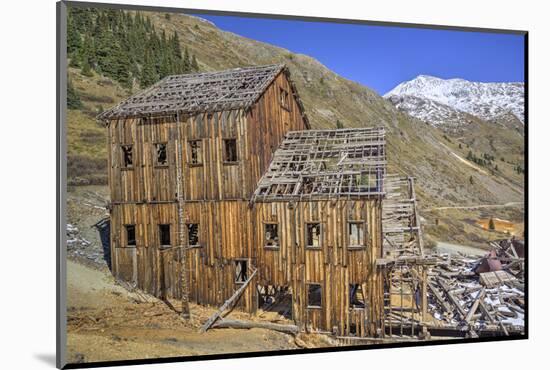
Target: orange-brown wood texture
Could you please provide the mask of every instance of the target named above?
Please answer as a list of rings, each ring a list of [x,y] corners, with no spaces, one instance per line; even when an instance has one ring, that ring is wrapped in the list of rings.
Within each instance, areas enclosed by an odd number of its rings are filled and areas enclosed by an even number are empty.
[[[181,273],[187,270],[190,289],[190,299],[198,303],[219,306],[240,286],[235,280],[236,260],[245,259],[258,273],[239,301],[239,306],[251,313],[258,307],[257,285],[288,286],[292,293],[292,316],[301,327],[308,330],[335,331],[341,335],[373,335],[381,325],[382,283],[375,262],[381,255],[381,198],[358,200],[315,200],[299,202],[248,203],[286,131],[307,129],[292,93],[286,102],[281,96],[292,91],[285,74],[280,73],[252,108],[190,115],[116,120],[109,122],[109,183],[111,194],[111,239],[112,271],[115,277],[136,283],[138,287],[152,294],[180,298]],[[184,270],[180,264],[182,251],[179,247],[176,166],[177,150],[181,150],[182,163],[184,224],[199,224],[199,244],[187,250],[187,265]],[[366,296],[364,309],[350,308],[350,284],[360,284]],[[363,223],[363,246],[350,248],[349,221]],[[320,245],[314,249],[306,245],[307,223],[321,224]],[[321,284],[322,303],[320,307],[307,307],[308,285],[312,283]],[[266,248],[265,223],[277,224],[279,243],[277,248]],[[237,161],[228,163],[224,141],[235,138]],[[170,225],[170,246],[161,246],[159,225]],[[125,225],[136,225],[136,246],[128,246]],[[122,148],[126,145],[132,145],[132,165],[126,167]],[[191,143],[200,141],[200,163],[193,163]],[[166,162],[158,163],[158,144],[166,146]],[[188,236],[183,234],[183,244],[188,245]]]

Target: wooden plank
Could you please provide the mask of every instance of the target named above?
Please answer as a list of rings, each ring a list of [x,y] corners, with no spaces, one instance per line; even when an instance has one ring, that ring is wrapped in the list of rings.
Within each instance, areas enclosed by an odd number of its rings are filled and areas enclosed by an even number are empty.
[[[289,334],[298,334],[299,330],[298,326],[294,325],[286,325],[274,323],[266,322],[256,322],[235,320],[223,319],[210,326],[213,328],[225,328],[248,329],[256,328],[272,330]]]
[[[237,291],[226,301],[224,303],[203,325],[200,329],[200,332],[203,333],[209,329],[218,319],[222,317],[223,313],[232,306],[241,295],[248,285],[252,280],[256,274],[258,270],[256,268],[249,277]]]

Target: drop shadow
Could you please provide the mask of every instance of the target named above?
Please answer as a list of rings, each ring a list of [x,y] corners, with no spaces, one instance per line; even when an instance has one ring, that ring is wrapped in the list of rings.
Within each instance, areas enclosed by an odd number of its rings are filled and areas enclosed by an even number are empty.
[[[51,353],[43,353],[39,354],[34,354],[34,357],[44,363],[53,367],[56,367],[56,355]]]

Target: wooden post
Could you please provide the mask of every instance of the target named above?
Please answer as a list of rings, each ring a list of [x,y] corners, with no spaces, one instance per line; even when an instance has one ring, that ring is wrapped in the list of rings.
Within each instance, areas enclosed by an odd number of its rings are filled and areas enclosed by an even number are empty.
[[[422,234],[420,218],[419,216],[416,196],[414,186],[414,179],[413,177],[409,177],[409,182],[411,198],[413,200],[414,204],[414,212],[415,224],[417,227],[416,231],[418,239],[418,244],[420,251],[420,255],[424,255],[423,237]]]
[[[422,270],[422,280],[421,278],[422,284],[421,292],[422,296],[422,322],[425,323],[427,318],[427,310],[428,306],[427,297],[428,292],[427,291],[427,278],[428,280],[427,271],[427,267],[423,265]]]
[[[238,299],[252,280],[258,271],[256,268],[253,272],[249,277],[243,284],[211,317],[204,323],[199,332],[202,333],[206,332],[219,318],[221,318],[225,310],[229,309]]]
[[[181,252],[180,258],[181,268],[181,294],[182,310],[181,315],[183,319],[190,319],[189,294],[189,290],[187,272],[187,250],[182,247],[185,245],[184,236],[185,232],[184,217],[184,202],[182,178],[182,151],[184,150],[184,146],[182,142],[179,114],[178,112],[177,117],[176,128],[177,132],[176,149],[176,168],[178,217],[178,241]]]

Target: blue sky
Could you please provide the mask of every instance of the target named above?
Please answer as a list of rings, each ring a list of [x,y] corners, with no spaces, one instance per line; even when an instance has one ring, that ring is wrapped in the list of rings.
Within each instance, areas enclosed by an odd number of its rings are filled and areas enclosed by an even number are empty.
[[[403,81],[412,79],[421,74],[433,75],[442,78],[462,78],[473,81],[492,82],[524,82],[524,45],[523,36],[517,35],[392,27],[380,26],[280,20],[224,16],[198,15],[213,22],[219,28],[250,38],[285,48],[293,52],[312,56],[329,68],[344,77],[358,82],[376,90],[380,94],[384,94]]]

